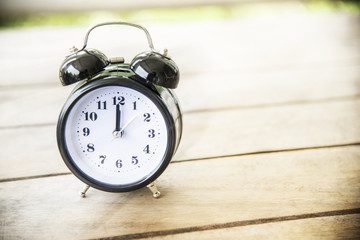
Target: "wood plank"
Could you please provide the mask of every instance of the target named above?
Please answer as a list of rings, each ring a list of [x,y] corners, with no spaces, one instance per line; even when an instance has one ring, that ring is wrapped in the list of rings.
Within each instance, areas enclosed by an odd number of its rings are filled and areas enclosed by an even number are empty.
[[[240,73],[232,72],[222,73],[221,77],[213,73],[202,73],[183,79],[180,86],[177,90],[184,112],[193,112],[205,110],[210,110],[236,108],[247,108],[266,107],[276,105],[283,105],[297,103],[304,103],[320,101],[336,100],[344,98],[358,97],[360,92],[359,84],[360,80],[360,61],[358,66],[336,67],[324,67],[313,69],[299,69],[268,71],[264,71],[256,73]]]
[[[207,21],[172,23],[140,22],[151,32],[156,49],[168,48],[170,54],[179,66],[183,77],[190,74],[207,72],[219,76],[226,72],[233,72],[241,74],[247,71],[255,72],[282,69],[316,67],[325,64],[332,67],[339,65],[358,64],[360,60],[359,43],[360,34],[358,30],[360,16],[354,15],[304,15],[284,17],[261,18],[231,19],[219,21]],[[83,43],[83,38],[88,28],[87,26],[74,26],[72,27],[59,27],[55,28],[47,27],[0,31],[0,63],[1,81],[0,86],[18,86],[39,83],[58,83],[58,68],[72,46],[80,47]],[[136,29],[122,28],[117,31],[112,28],[103,28],[92,35],[89,47],[100,49],[109,57],[121,55],[129,62],[138,53],[147,49],[143,33]],[[31,56],[31,60],[18,61],[25,56]],[[118,39],[122,39],[120,47]]]
[[[279,106],[270,108],[248,109],[236,109],[212,112],[189,113],[184,115],[184,129],[182,141],[178,151],[174,158],[175,161],[202,158],[207,158],[256,152],[298,148],[334,145],[360,142],[360,111],[360,100],[285,106]],[[56,142],[55,125],[0,130],[0,144],[2,148],[0,155],[0,179],[67,172],[58,152]]]
[[[360,62],[359,47],[358,17],[329,15],[321,18],[314,16],[291,18],[287,22],[282,19],[254,20],[229,20],[208,25],[202,22],[178,24],[148,24],[162,47],[168,40],[170,49],[174,49],[173,55],[182,72],[182,79],[178,92],[185,111],[207,110],[228,107],[244,107],[268,104],[281,104],[285,102],[297,102],[358,96],[359,66]],[[74,43],[81,45],[86,26],[67,28],[35,28],[23,30],[14,30],[0,31],[0,70],[1,74],[0,85],[0,110],[2,114],[0,120],[0,127],[55,123],[61,107],[72,87],[61,88],[57,76],[58,68],[68,49]],[[125,31],[129,38],[124,39],[125,54],[130,61],[134,53],[142,51],[143,41],[141,31]],[[103,37],[115,33],[113,28],[101,30],[94,36],[93,45],[103,47],[109,55],[120,52],[118,44],[105,42]],[[197,37],[184,40],[178,36],[185,36],[190,33],[209,39],[200,45]],[[224,51],[207,51],[220,43]],[[33,56],[31,61],[17,61],[25,55]],[[209,37],[215,29],[221,39]],[[166,38],[159,38],[164,31],[169,32]],[[272,29],[270,42],[267,37],[268,29]],[[220,59],[227,59],[226,65],[219,64]],[[254,35],[254,28],[267,30],[258,31],[258,35]],[[298,24],[296,30],[289,29],[294,23]],[[284,48],[280,51],[273,51],[280,48],[279,43]],[[188,57],[187,51],[192,53],[191,60]],[[269,28],[273,23],[277,28]],[[213,101],[214,96],[218,96],[217,101]],[[68,39],[69,34],[75,39]],[[21,39],[28,39],[24,43]],[[115,34],[124,34],[120,31]],[[234,29],[238,29],[234,34]]]
[[[29,87],[23,88],[8,89],[1,92],[1,100],[4,100],[0,104],[0,108],[3,114],[0,119],[0,129],[8,128],[21,127],[46,124],[55,124],[60,113],[61,109],[72,89],[71,87],[51,86],[45,86],[43,87],[37,87],[33,88]]]
[[[360,35],[358,29],[359,21],[351,18],[339,15],[318,16],[312,15],[281,17],[274,17],[227,21],[216,21],[203,23],[192,23],[183,36],[182,45],[172,53],[181,64],[182,69],[191,72],[211,72],[218,75],[228,71],[240,73],[247,71],[257,72],[272,69],[307,67],[314,67],[324,64],[334,66],[350,60],[359,61]],[[179,54],[186,52],[191,53],[191,58],[184,54]],[[188,36],[191,32],[191,39],[198,41],[193,43]],[[180,37],[175,32],[173,37]]]
[[[196,113],[186,115],[184,119],[184,139],[178,152],[176,159],[185,159],[204,158],[225,155],[229,155],[252,152],[298,148],[343,144],[346,143],[359,142],[360,130],[360,124],[358,120],[360,116],[359,108],[360,100],[324,103],[304,105],[282,106],[270,108],[258,109],[232,110],[213,112]]]
[[[84,186],[71,175],[0,183],[0,217],[1,221],[0,236],[15,238],[37,239],[41,238],[52,239],[85,239],[173,229],[214,224],[220,224],[237,221],[286,216],[317,212],[356,208],[360,208],[360,161],[360,146],[322,149],[292,152],[212,159],[205,161],[193,161],[171,164],[158,181],[158,186],[164,195],[159,199],[153,199],[146,188],[134,192],[119,194],[107,193],[91,189],[87,198],[81,199],[76,193]]]
[[[313,101],[332,101],[360,96],[360,88],[356,87],[360,84],[360,61],[358,66],[335,67],[331,68],[326,67],[306,70],[286,70],[270,72],[252,73],[242,74],[226,73],[221,76],[226,80],[226,84],[219,84],[219,78],[215,75],[207,73],[193,75],[182,79],[179,88],[175,91],[179,97],[183,112],[191,112],[231,108],[241,108],[262,107],[298,103],[305,103]],[[44,86],[9,88],[0,91],[0,128],[3,128],[56,123],[61,108],[74,86],[63,87],[56,83],[56,85]]]
[[[356,215],[334,216],[330,217],[314,218],[302,220],[280,222],[257,225],[245,226],[215,230],[210,230],[204,231],[162,236],[156,237],[151,236],[151,239],[158,240],[175,239],[185,239],[189,240],[194,239],[220,239],[224,240],[228,239],[231,240],[235,238],[258,240],[275,239],[353,239],[357,239],[360,235],[360,214],[354,214]]]

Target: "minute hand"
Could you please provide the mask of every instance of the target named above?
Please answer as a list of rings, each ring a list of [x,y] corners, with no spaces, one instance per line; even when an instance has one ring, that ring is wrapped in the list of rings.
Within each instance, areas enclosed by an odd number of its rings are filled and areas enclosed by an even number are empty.
[[[130,123],[133,122],[138,115],[137,113],[136,115],[135,115],[125,124],[124,125],[121,129],[120,132],[121,135],[123,132]]]

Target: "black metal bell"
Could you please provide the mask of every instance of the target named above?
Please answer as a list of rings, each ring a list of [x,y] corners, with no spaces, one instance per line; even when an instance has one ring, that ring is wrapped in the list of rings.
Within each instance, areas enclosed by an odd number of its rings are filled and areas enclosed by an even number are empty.
[[[90,78],[104,69],[109,63],[106,56],[98,50],[92,49],[83,50],[76,52],[65,59],[60,68],[60,72],[59,74],[60,80],[63,85],[69,85],[79,81],[84,80]]]
[[[146,80],[157,85],[164,87],[173,89],[176,88],[179,82],[179,70],[177,66],[174,61],[167,57],[158,53],[150,51],[152,52],[147,52],[137,55],[131,63],[130,67],[133,72],[137,75]]]

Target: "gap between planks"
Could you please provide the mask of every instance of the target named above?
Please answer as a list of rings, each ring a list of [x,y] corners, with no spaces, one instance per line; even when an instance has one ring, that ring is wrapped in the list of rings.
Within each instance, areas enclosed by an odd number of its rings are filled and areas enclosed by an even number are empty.
[[[39,179],[1,184],[3,215],[13,216],[4,222],[4,235],[8,233],[12,236],[26,236],[36,239],[42,236],[49,238],[58,236],[88,239],[158,231],[215,225],[258,219],[278,218],[282,217],[359,208],[358,193],[358,176],[359,164],[356,160],[360,153],[360,147],[352,147],[328,149],[276,154],[258,155],[228,159],[212,159],[208,161],[199,161],[186,164],[172,164],[159,181],[159,185],[167,197],[154,200],[146,201],[147,189],[121,195],[101,192],[97,192],[84,201],[73,196],[83,185],[70,175],[55,178]],[[254,225],[255,230],[269,225]],[[231,231],[237,228],[226,229],[218,231]],[[208,235],[210,231],[198,233]],[[281,224],[295,224],[299,221]],[[193,174],[187,174],[190,168]]]
[[[199,161],[213,159],[224,158],[237,157],[254,155],[267,154],[286,152],[289,152],[302,151],[320,149],[333,148],[337,148],[353,146],[360,146],[360,142],[355,142],[351,143],[348,143],[332,145],[320,146],[307,147],[299,148],[284,149],[272,150],[260,151],[243,153],[226,155],[219,156],[215,156],[203,158],[197,158],[191,159],[181,160],[170,162],[170,164],[188,162],[195,161]],[[0,183],[7,182],[19,181],[35,179],[51,177],[54,177],[66,175],[70,175],[72,173],[70,172],[62,172],[64,173],[59,173],[47,174],[30,176],[11,178],[0,179]]]
[[[253,66],[242,69],[242,73],[247,74],[257,73],[260,71],[263,73],[270,73],[274,71],[285,70],[293,68],[302,68],[306,67],[311,68],[324,69],[329,67],[329,65],[334,65],[338,67],[344,67],[358,66],[360,59],[359,57],[350,57],[350,58],[331,60],[333,61],[326,61],[316,62],[312,61],[303,63],[291,64],[266,65],[258,66]],[[60,81],[47,82],[49,81],[44,81],[40,82],[25,83],[13,84],[0,84],[0,91],[8,91],[14,89],[20,90],[18,89],[40,88],[57,86],[61,86]],[[182,78],[187,78],[193,76],[199,75],[199,71],[182,71]],[[228,69],[228,71],[239,71],[237,64],[233,69]],[[219,72],[215,71],[212,73],[215,74]]]
[[[252,109],[256,109],[287,106],[295,105],[316,104],[336,102],[350,101],[360,99],[360,94],[356,94],[354,95],[343,96],[337,97],[332,97],[320,99],[304,100],[299,100],[282,102],[276,103],[266,104],[262,104],[243,106],[224,107],[220,108],[206,109],[197,109],[185,111],[182,112],[183,115],[200,113],[205,112],[211,112],[226,111],[233,110]],[[57,124],[54,122],[46,122],[48,123],[30,124],[26,124],[11,126],[0,126],[0,130],[6,130],[24,128],[32,128],[41,127],[54,126]]]
[[[187,126],[184,130],[184,140],[173,160],[177,161],[186,159],[209,158],[219,156],[236,155],[242,153],[255,153],[261,151],[279,150],[356,143],[360,141],[358,132],[360,127],[356,120],[359,114],[354,110],[359,106],[360,102],[358,101],[324,104],[304,105],[266,109],[227,111],[216,114],[208,113],[190,114],[185,117]],[[0,131],[4,150],[1,154],[6,161],[0,162],[3,170],[0,179],[3,179],[68,172],[59,157],[56,145],[55,128],[52,126],[40,128],[31,128],[15,130],[6,130]],[[217,138],[213,139],[213,129],[217,129],[224,133]],[[28,140],[34,134],[44,140],[38,141]],[[232,125],[234,119],[244,119],[236,122],[235,130]],[[18,151],[17,145],[24,145],[23,151]],[[205,126],[199,122],[203,119],[207,119]],[[28,159],[25,163],[20,159]],[[55,161],[51,159],[60,159]]]
[[[360,94],[353,94],[355,95],[351,95],[336,97],[332,97],[320,99],[305,100],[298,100],[282,102],[266,104],[260,104],[243,106],[221,107],[223,108],[201,109],[197,109],[185,111],[184,110],[183,114],[188,114],[205,112],[220,111],[236,110],[247,109],[254,109],[265,108],[278,107],[285,106],[298,105],[313,104],[317,104],[334,102],[338,102],[356,100],[360,98]]]
[[[190,227],[157,231],[145,232],[141,233],[129,234],[117,236],[101,238],[96,238],[103,240],[111,240],[134,239],[149,238],[163,236],[194,232],[206,231],[238,227],[271,223],[290,221],[306,219],[326,217],[331,217],[343,215],[358,214],[360,213],[360,208],[352,208],[354,209],[349,209],[330,211],[311,213],[295,215],[284,216],[268,218],[264,218],[248,220],[230,222],[226,223],[214,224],[199,226]]]

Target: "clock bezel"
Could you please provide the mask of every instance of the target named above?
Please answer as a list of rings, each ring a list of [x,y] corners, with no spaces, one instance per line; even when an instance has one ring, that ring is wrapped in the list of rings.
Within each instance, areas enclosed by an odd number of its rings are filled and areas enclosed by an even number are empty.
[[[59,150],[64,162],[74,175],[86,184],[97,189],[109,192],[126,192],[135,190],[146,186],[157,179],[162,174],[169,164],[176,149],[176,134],[175,123],[164,100],[162,99],[160,94],[150,87],[138,82],[134,79],[122,76],[109,76],[90,81],[81,86],[72,93],[65,103],[60,114],[57,127],[57,141]],[[76,102],[80,100],[85,94],[102,87],[106,87],[109,86],[121,86],[133,89],[143,94],[149,98],[161,112],[165,122],[167,130],[167,148],[163,158],[159,167],[137,182],[130,184],[120,184],[116,185],[103,183],[89,176],[79,168],[73,160],[67,148],[67,144],[65,138],[65,127],[67,119]]]

